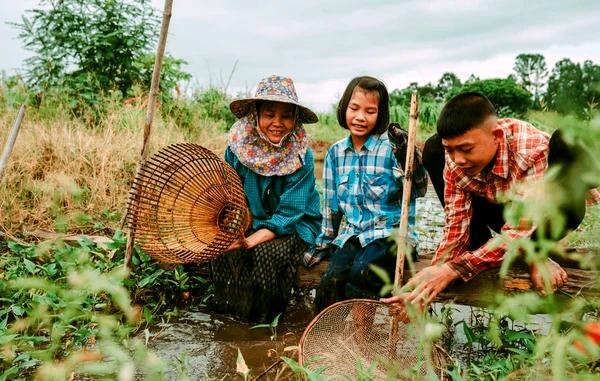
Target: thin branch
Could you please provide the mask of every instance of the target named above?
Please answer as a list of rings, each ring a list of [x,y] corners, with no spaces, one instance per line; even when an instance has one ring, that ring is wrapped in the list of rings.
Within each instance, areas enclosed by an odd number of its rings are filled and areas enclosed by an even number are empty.
[[[137,165],[136,172],[136,178],[147,158],[149,146],[149,140],[152,129],[152,125],[154,116],[156,99],[158,94],[161,69],[166,45],[166,41],[170,20],[172,13],[172,8],[173,0],[165,0],[161,29],[154,67],[147,107],[147,113],[144,128],[143,142],[140,159]],[[129,270],[131,265],[131,261],[135,236],[136,222],[136,216],[133,216],[133,220],[131,228],[129,232],[125,256],[125,267]],[[126,211],[124,217],[124,222],[127,217],[131,203],[127,202]],[[131,192],[129,197],[134,197],[140,192]]]
[[[26,107],[24,104],[20,108],[7,140],[1,157],[0,158],[0,181],[2,180],[3,174],[9,158],[11,154],[25,113]]]

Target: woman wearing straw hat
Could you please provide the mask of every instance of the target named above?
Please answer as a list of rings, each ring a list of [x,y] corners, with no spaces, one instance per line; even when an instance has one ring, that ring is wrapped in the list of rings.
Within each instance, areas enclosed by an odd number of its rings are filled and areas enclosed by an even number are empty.
[[[260,81],[254,97],[233,100],[229,108],[239,119],[229,131],[225,159],[236,171],[242,180],[252,217],[251,232],[232,244],[228,252],[211,263],[211,271],[215,289],[215,304],[218,311],[234,315],[243,320],[259,322],[270,322],[285,309],[300,260],[304,252],[313,248],[320,229],[321,220],[319,196],[315,187],[313,155],[302,124],[318,122],[316,114],[298,102],[292,79],[273,75]]]

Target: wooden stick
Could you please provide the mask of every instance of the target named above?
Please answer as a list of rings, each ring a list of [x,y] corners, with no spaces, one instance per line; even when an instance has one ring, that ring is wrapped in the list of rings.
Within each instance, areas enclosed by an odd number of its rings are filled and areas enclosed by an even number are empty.
[[[399,287],[403,279],[404,263],[406,255],[409,211],[412,182],[414,157],[414,153],[416,141],[416,133],[418,117],[418,106],[417,93],[413,92],[411,98],[408,133],[407,152],[405,167],[405,173],[401,207],[401,215],[398,235],[396,268],[395,269],[394,286]]]
[[[164,6],[162,22],[159,40],[153,72],[147,106],[147,113],[144,127],[143,144],[141,152],[141,156],[136,168],[136,178],[147,158],[149,146],[149,140],[152,129],[156,99],[158,93],[159,87],[161,69],[166,45],[166,40],[168,32],[170,20],[172,13],[172,8],[173,0],[166,0]],[[130,270],[133,247],[135,236],[136,220],[135,222],[135,215],[131,230],[129,231],[125,257],[125,266],[127,270]],[[128,202],[124,217],[125,220],[129,211],[129,205],[132,204]],[[139,192],[131,192],[129,197],[133,197]]]
[[[20,129],[21,124],[24,117],[26,106],[22,105],[19,110],[17,116],[7,140],[1,157],[0,158],[0,181],[2,180],[3,174],[9,158],[12,152],[16,138]]]
[[[418,107],[417,92],[412,92],[409,116],[408,138],[407,147],[407,153],[405,165],[404,184],[402,192],[401,214],[397,246],[397,257],[394,280],[394,289],[400,288],[404,273],[404,264],[406,255],[409,211],[412,182],[414,157],[414,153],[416,141],[416,132],[418,117]],[[396,342],[398,338],[398,318],[395,314],[392,319],[391,328],[388,343],[389,358],[395,357]]]

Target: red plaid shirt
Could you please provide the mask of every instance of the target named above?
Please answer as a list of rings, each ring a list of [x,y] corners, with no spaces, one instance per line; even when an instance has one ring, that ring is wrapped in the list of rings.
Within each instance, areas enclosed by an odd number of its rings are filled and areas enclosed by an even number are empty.
[[[499,140],[495,164],[489,172],[471,177],[464,173],[450,158],[448,154],[445,155],[444,179],[445,183],[445,207],[446,221],[443,238],[433,258],[433,264],[441,261],[448,262],[453,269],[457,271],[463,280],[468,281],[479,273],[490,268],[500,266],[506,250],[506,244],[492,244],[492,239],[475,251],[468,251],[469,237],[469,226],[472,215],[471,203],[472,195],[483,197],[492,202],[498,202],[497,197],[506,192],[515,184],[521,182],[542,177],[548,165],[549,136],[528,123],[514,119],[499,119],[498,124],[503,133]],[[530,224],[516,227],[505,224],[501,230],[512,238],[527,237],[531,235],[534,229]],[[600,203],[600,193],[597,188],[590,192],[589,202]]]

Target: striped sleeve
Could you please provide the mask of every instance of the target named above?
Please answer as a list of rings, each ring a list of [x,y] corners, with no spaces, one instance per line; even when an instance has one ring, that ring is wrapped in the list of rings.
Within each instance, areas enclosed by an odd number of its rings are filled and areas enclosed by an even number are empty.
[[[472,214],[471,203],[472,195],[457,186],[455,175],[446,167],[444,170],[444,180],[446,184],[444,192],[446,221],[444,228],[442,239],[433,259],[433,264],[440,262],[447,262],[459,256],[465,251],[468,246],[469,238],[469,225]],[[455,269],[460,272],[461,269]]]
[[[334,144],[328,151],[325,158],[323,172],[323,188],[322,211],[323,218],[321,232],[316,241],[317,248],[327,248],[337,236],[341,219],[341,212],[338,203],[335,176],[335,165],[336,147]]]

